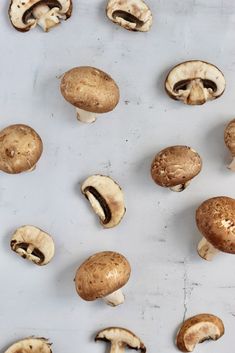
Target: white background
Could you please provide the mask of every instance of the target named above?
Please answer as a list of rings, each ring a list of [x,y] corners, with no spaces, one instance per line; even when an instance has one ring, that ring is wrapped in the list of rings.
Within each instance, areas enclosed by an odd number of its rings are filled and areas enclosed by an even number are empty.
[[[131,329],[143,339],[149,352],[173,353],[177,351],[174,345],[175,334],[184,317],[204,312],[216,314],[224,320],[226,335],[218,342],[205,343],[196,348],[198,352],[229,352],[234,345],[235,324],[235,256],[221,254],[211,264],[201,260],[196,253],[196,246],[200,238],[194,219],[195,209],[207,198],[220,195],[235,196],[235,175],[225,168],[230,156],[223,143],[223,129],[235,113],[235,4],[233,0],[148,0],[155,18],[152,30],[146,34],[129,32],[115,25],[106,18],[104,12],[106,0],[74,1],[74,9],[72,18],[46,34],[39,27],[25,34],[16,31],[9,22],[7,12],[9,1],[1,1],[0,18],[1,69],[0,74],[0,129],[14,123],[27,123],[40,134],[44,143],[44,152],[35,172],[18,175],[0,174],[0,218],[1,232],[0,255],[0,333],[2,351],[15,340],[31,335],[48,337],[53,343],[53,351],[59,353],[105,353],[105,344],[92,342],[96,332],[107,326],[122,326]],[[109,73],[118,83],[121,93],[120,103],[114,111],[99,118],[95,124],[85,125],[77,122],[74,108],[64,101],[59,90],[59,76],[68,69],[80,65],[92,65]],[[125,305],[115,308],[105,306],[102,301],[90,302],[82,301],[75,292],[73,280],[77,266],[90,255],[101,250],[115,250],[125,254],[132,266],[132,275],[124,290],[126,297]],[[214,63],[225,73],[227,84],[226,93],[216,101],[197,107],[189,107],[172,100],[165,94],[163,85],[166,74],[172,66],[187,59],[201,59]],[[155,154],[164,147],[176,144],[190,145],[200,153],[204,163],[202,172],[183,193],[174,193],[159,187],[152,182],[149,171],[151,162]],[[93,173],[108,174],[120,183],[125,193],[127,212],[121,224],[112,230],[102,229],[90,206],[80,193],[80,182]],[[52,234],[56,243],[56,256],[48,266],[41,268],[21,259],[8,248],[12,232],[22,224],[33,224]]]

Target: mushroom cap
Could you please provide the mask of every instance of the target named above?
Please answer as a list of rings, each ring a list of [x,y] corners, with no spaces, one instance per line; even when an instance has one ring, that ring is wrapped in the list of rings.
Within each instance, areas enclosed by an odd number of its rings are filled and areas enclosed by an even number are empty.
[[[231,152],[231,153],[234,158],[235,154],[235,119],[231,121],[230,121],[225,130],[224,135],[224,140],[226,145]]]
[[[191,148],[187,146],[179,146],[172,146],[164,149],[157,154],[154,159],[152,163],[151,170],[151,174],[153,179],[155,183],[163,187],[171,187],[183,184],[195,177],[201,171],[202,165],[202,161],[198,153]]]
[[[228,197],[222,196],[220,197],[215,197],[207,200],[200,205],[196,212],[196,222],[199,230],[206,239],[210,243],[217,249],[223,252],[228,253],[235,254],[235,200]]]
[[[23,172],[29,170],[35,166],[39,159],[41,155],[43,150],[43,146],[42,141],[39,135],[31,127],[21,124],[17,124],[9,126],[1,131],[0,132],[0,170],[10,174],[15,174]]]
[[[16,342],[7,349],[4,353],[17,353],[21,352],[28,353],[51,353],[51,345],[48,341],[47,339],[43,338],[30,337]]]
[[[93,67],[85,66],[83,67],[77,67],[70,70],[65,73],[62,78],[61,83],[61,92],[64,98],[70,103],[76,107],[89,112],[98,113],[103,113],[111,111],[115,108],[119,101],[119,89],[116,83],[109,75],[102,71]]]
[[[104,251],[96,254],[88,258],[78,269],[76,273],[75,279],[75,283],[77,292],[81,298],[87,301],[92,301],[99,298],[102,298],[116,291],[124,286],[128,281],[130,276],[131,270],[130,264],[126,258],[122,255],[118,253],[110,251]]]

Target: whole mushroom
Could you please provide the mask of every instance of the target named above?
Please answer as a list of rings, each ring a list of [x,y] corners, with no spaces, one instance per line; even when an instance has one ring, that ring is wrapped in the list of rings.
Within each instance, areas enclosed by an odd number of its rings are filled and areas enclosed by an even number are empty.
[[[75,278],[75,284],[78,295],[83,299],[87,301],[93,301],[102,298],[108,305],[115,306],[122,304],[125,299],[121,289],[129,280],[131,269],[129,262],[124,256],[116,252],[108,251],[97,253],[87,259],[77,270]]]
[[[224,135],[224,140],[226,145],[230,151],[232,155],[232,161],[228,167],[230,170],[235,171],[235,119],[231,121],[230,121],[225,130]]]
[[[178,146],[172,146],[164,149],[157,154],[154,159],[151,166],[151,174],[154,182],[160,186],[169,188],[173,191],[180,192],[184,190],[190,183],[193,178],[200,173],[202,166],[202,161],[198,153],[190,147],[186,146],[176,145]]]
[[[51,343],[46,339],[45,338],[29,337],[16,342],[9,347],[4,353],[20,353],[18,352],[27,353],[52,353],[51,347]]]
[[[67,101],[76,107],[77,119],[85,123],[91,123],[96,121],[96,115],[112,111],[115,108],[119,101],[120,96],[118,87],[114,80],[106,73],[96,68],[87,66],[83,66],[81,67],[76,67],[66,72],[63,76],[61,82],[61,92],[66,101]]]

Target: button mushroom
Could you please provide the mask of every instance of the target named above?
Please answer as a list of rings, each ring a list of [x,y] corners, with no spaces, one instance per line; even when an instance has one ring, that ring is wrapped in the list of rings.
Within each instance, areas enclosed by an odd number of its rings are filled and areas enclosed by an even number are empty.
[[[108,18],[113,22],[118,24],[124,28],[128,30],[145,32],[149,31],[152,25],[152,14],[149,8],[143,0],[110,0],[107,5],[106,12]]]
[[[160,186],[169,188],[173,191],[179,192],[184,190],[188,186],[190,182],[194,177],[200,173],[202,166],[202,161],[200,157],[196,151],[189,147],[188,146],[177,146],[172,146],[164,149],[157,154],[154,159],[152,163],[151,169],[151,173],[152,177],[156,184]]]
[[[101,331],[96,335],[95,340],[96,341],[101,341],[110,342],[111,346],[110,351],[110,353],[119,353],[124,352],[125,348],[127,347],[131,349],[135,349],[136,351],[140,350],[143,353],[147,352],[144,343],[135,334],[128,330],[120,327],[110,327]]]
[[[221,319],[213,315],[209,314],[200,314],[186,320],[181,327],[177,335],[176,342],[178,349],[183,352],[191,352],[195,349],[196,345],[203,342],[207,340],[212,340],[216,341],[224,335],[224,327],[223,323]]]
[[[166,91],[171,98],[182,101],[186,104],[191,105],[200,105],[210,100],[213,100],[219,97],[223,94],[226,85],[224,76],[222,72],[215,66],[209,63],[197,60],[190,61],[184,62],[175,66],[169,73],[166,79],[165,83],[165,87]]]
[[[230,170],[235,171],[235,119],[231,121],[230,121],[225,130],[224,136],[224,140],[226,145],[230,151],[232,155],[233,160],[232,161],[228,167]]]
[[[64,98],[70,103],[76,107],[77,119],[85,123],[91,123],[95,121],[98,114],[109,112],[115,108],[119,101],[119,88],[113,79],[106,73],[96,68],[85,66],[87,67],[76,67],[66,72],[63,76],[61,82],[61,92]]]
[[[46,32],[60,23],[60,20],[67,20],[71,16],[72,10],[72,0],[12,0],[9,9],[9,14],[10,20],[12,24],[17,30],[22,32],[26,32],[35,27],[37,24]]]
[[[203,239],[199,242],[198,249],[198,254],[204,259],[210,261],[220,251],[227,253],[235,254],[235,200],[231,198],[223,196],[224,197],[217,197],[209,199],[202,203],[196,212],[196,221],[199,231],[203,234]]]
[[[129,280],[131,269],[129,262],[124,256],[118,253],[109,251],[104,251],[96,254],[88,258],[77,270],[75,278],[75,283],[77,292],[81,298],[87,301],[93,301],[100,298],[103,298],[107,305],[116,306],[124,302],[124,296],[121,289]]]
[[[51,236],[40,229],[34,226],[27,225],[19,228],[15,231],[12,237],[10,245],[12,250],[18,254],[23,258],[29,260],[38,265],[42,266],[48,264],[54,256],[55,249],[54,242]]]
[[[9,126],[1,131],[0,132],[0,170],[7,173],[11,174],[15,174],[27,171],[30,171],[34,169],[41,155],[43,150],[43,146],[42,141],[40,137],[31,127],[21,124],[17,124]]]
[[[19,341],[10,346],[4,353],[20,353],[18,352],[27,353],[52,353],[51,348],[51,343],[49,343],[47,339],[43,338],[30,337]]]
[[[94,175],[87,178],[83,183],[81,187],[81,191],[86,197],[89,201],[93,209],[100,219],[100,223],[102,224],[104,228],[110,228],[114,227],[120,223],[126,211],[124,201],[124,196],[122,191],[120,187],[114,180],[107,176],[101,175]]]

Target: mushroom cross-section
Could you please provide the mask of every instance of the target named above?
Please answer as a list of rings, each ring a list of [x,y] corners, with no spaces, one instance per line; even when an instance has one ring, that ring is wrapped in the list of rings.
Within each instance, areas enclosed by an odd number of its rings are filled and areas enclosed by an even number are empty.
[[[177,65],[169,72],[165,81],[165,87],[166,91],[171,98],[182,101],[186,104],[191,105],[200,105],[210,100],[214,100],[222,95],[225,89],[226,84],[224,76],[222,72],[215,66],[209,63],[202,61],[196,60],[191,61],[187,61]]]
[[[108,327],[97,334],[95,338],[95,341],[101,341],[110,342],[111,347],[110,348],[110,353],[122,353],[124,352],[126,347],[133,349],[137,351],[139,350],[141,353],[145,353],[146,349],[144,344],[140,339],[140,338],[130,331],[124,328],[118,327]]]
[[[47,339],[43,338],[30,337],[16,342],[9,347],[4,353],[20,353],[18,352],[27,353],[52,353],[51,348],[51,343],[49,343]]]
[[[107,5],[106,12],[108,18],[113,22],[118,24],[124,28],[128,30],[145,32],[149,31],[152,25],[153,20],[151,11],[147,5],[143,0],[110,0]]]
[[[196,220],[197,226],[199,230],[203,236],[203,239],[199,242],[198,247],[198,254],[204,259],[210,261],[219,251],[227,253],[235,254],[235,200],[228,197],[223,196],[209,199],[202,203],[196,212]]]
[[[151,166],[151,173],[152,177],[156,184],[160,186],[169,188],[173,191],[179,192],[184,190],[188,186],[190,182],[194,177],[200,173],[202,166],[202,161],[199,155],[196,151],[191,148],[187,146],[179,146],[172,146],[164,149],[157,154],[154,159]]]
[[[131,269],[129,262],[124,256],[118,253],[109,251],[105,251],[96,254],[88,258],[77,270],[75,278],[75,283],[77,292],[81,298],[87,301],[93,301],[100,298],[103,298],[107,305],[116,306],[124,302],[124,296],[122,293],[121,289],[129,280]]]
[[[209,314],[200,314],[190,318],[184,322],[179,331],[176,338],[176,344],[179,350],[183,352],[192,352],[197,344],[201,343],[207,340],[212,340],[216,341],[224,335],[224,326],[222,320],[216,316]]]
[[[100,223],[102,224],[104,228],[110,228],[114,227],[121,222],[126,210],[124,202],[124,197],[122,189],[120,187],[114,180],[107,176],[99,175],[94,175],[87,178],[83,183],[81,187],[82,192],[86,197],[89,201],[93,209],[100,219]]]
[[[224,134],[224,140],[226,145],[230,151],[232,155],[232,161],[228,167],[230,170],[235,171],[235,119],[231,121],[230,121],[228,125],[226,127]]]
[[[61,20],[66,20],[71,16],[72,10],[72,0],[12,0],[9,9],[9,14],[10,20],[12,24],[17,30],[22,32],[26,32],[33,28],[38,24],[46,32],[60,23]]]
[[[22,258],[27,259],[38,265],[42,266],[48,264],[54,256],[55,249],[54,242],[51,236],[40,229],[33,226],[27,225],[19,228],[15,231],[12,237],[10,245],[12,250],[21,256]]]

